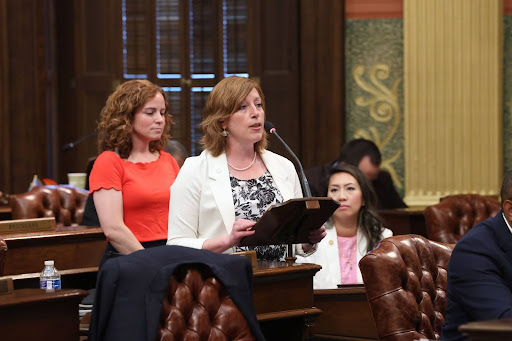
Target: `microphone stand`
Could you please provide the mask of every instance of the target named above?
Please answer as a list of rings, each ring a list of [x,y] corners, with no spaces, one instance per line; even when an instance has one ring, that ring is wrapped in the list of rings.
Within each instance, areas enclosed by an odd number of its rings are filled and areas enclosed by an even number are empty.
[[[266,121],[264,125],[266,131],[271,134],[276,136],[292,157],[295,161],[296,165],[298,165],[300,173],[300,180],[302,185],[304,197],[307,198],[312,197],[311,190],[301,163],[295,154],[291,149],[279,135],[276,130],[274,126],[270,121]],[[293,243],[289,241],[288,245],[288,257],[285,258],[286,263],[291,264],[295,263],[296,258],[293,252]],[[308,205],[307,201],[305,205]]]
[[[61,149],[62,152],[65,152],[74,148],[79,144],[84,141],[92,137],[97,135],[97,132],[95,131],[93,132],[81,137],[75,141],[68,143],[62,146]]]
[[[301,175],[300,180],[302,184],[302,187],[304,191],[304,197],[312,197],[310,187],[301,163],[297,156],[295,154],[291,149],[279,135],[274,127],[273,127],[269,130],[270,134],[271,134],[276,136],[289,153],[293,158],[296,164],[297,166],[298,164],[299,170]]]

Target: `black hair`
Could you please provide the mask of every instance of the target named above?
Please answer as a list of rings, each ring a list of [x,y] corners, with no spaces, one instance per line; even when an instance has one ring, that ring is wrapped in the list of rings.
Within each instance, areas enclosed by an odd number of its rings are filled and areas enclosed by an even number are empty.
[[[331,175],[343,172],[350,174],[356,179],[361,189],[363,199],[365,204],[360,208],[358,219],[358,227],[366,237],[368,241],[367,248],[367,252],[373,250],[381,239],[381,237],[384,227],[382,218],[377,214],[376,209],[377,197],[371,184],[363,172],[359,170],[356,166],[345,164],[340,164],[331,170]]]
[[[372,141],[361,138],[357,139],[354,139],[344,144],[341,150],[338,158],[338,162],[347,164],[352,165],[357,167],[362,159],[366,156],[369,156],[372,164],[376,166],[380,166],[382,159],[381,154],[376,144]]]

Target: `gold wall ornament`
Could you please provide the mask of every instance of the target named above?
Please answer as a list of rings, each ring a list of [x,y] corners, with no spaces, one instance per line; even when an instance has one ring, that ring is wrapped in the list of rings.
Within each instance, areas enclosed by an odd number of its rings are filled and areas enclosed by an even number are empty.
[[[362,65],[356,65],[353,70],[353,77],[357,85],[363,90],[371,95],[370,97],[358,96],[354,99],[357,106],[362,107],[369,107],[369,113],[371,118],[379,123],[387,123],[392,121],[391,127],[383,139],[375,126],[369,126],[367,130],[361,128],[356,130],[354,134],[354,138],[362,138],[374,141],[381,153],[396,133],[400,125],[401,115],[398,94],[398,89],[401,79],[399,78],[393,81],[391,89],[380,81],[389,79],[390,71],[389,65],[382,63],[377,63],[371,67],[369,74],[371,84],[366,82],[362,77],[366,68]],[[397,188],[403,188],[403,185],[398,176],[393,164],[401,154],[403,150],[397,150],[392,157],[382,160],[381,167],[389,172]]]

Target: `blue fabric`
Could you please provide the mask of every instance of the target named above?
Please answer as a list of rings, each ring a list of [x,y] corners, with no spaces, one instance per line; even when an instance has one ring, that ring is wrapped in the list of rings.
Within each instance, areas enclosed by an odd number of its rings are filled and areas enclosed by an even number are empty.
[[[442,329],[441,340],[470,340],[457,330],[459,325],[474,321],[488,320],[512,317],[512,234],[508,228],[500,211],[497,215],[482,222],[471,229],[458,241],[451,255],[448,270],[447,310],[445,318],[445,324]]]
[[[89,341],[106,340],[112,341],[119,340],[145,340],[152,341],[156,340],[161,310],[166,290],[171,276],[177,266],[192,263],[202,263],[210,267],[216,278],[220,280],[224,287],[247,320],[257,340],[264,340],[263,336],[258,323],[252,302],[252,265],[247,258],[235,255],[219,254],[208,251],[178,246],[169,246],[165,245],[135,252],[129,255],[113,258],[107,261],[99,271],[96,288],[96,295],[90,322]]]

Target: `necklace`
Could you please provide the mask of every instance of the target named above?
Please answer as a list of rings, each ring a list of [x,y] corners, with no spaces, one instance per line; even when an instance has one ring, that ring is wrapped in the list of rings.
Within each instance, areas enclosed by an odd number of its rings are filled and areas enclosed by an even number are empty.
[[[345,264],[349,264],[349,269],[352,270],[352,263],[353,265],[351,258],[353,250],[354,250],[357,243],[357,239],[355,244],[354,242],[354,245],[350,247],[350,252],[347,258],[345,255],[343,248],[340,248],[342,254],[342,258],[343,258],[347,259],[345,263]]]
[[[253,166],[254,162],[255,164],[257,154],[255,150],[254,155],[252,162],[246,167],[240,168],[238,168],[232,165],[228,162],[227,161],[228,166],[229,166],[235,170],[240,171],[244,171],[248,169]]]

